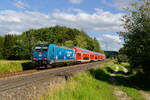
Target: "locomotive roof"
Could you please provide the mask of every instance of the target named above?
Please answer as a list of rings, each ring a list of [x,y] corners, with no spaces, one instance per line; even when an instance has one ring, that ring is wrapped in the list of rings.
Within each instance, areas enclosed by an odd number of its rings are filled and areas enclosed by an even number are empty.
[[[71,50],[75,50],[73,48],[62,46],[57,46],[55,47],[62,48]]]
[[[50,44],[37,44],[34,46],[48,46]]]

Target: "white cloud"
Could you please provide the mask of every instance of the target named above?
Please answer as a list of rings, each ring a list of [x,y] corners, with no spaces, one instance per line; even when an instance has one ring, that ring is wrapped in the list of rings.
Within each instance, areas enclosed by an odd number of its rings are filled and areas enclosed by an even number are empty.
[[[68,1],[74,4],[79,4],[84,0],[70,0]]]
[[[25,9],[29,7],[30,6],[24,3],[20,0],[14,0],[13,3],[13,5],[19,8]]]
[[[50,14],[46,14],[38,12],[33,12],[29,11],[19,12],[12,10],[0,10],[0,35],[3,35],[9,33],[14,34],[14,33],[18,34],[32,28],[37,29],[37,28],[48,27],[56,25],[61,25],[75,28],[82,29],[85,31],[89,32],[90,31],[100,33],[105,32],[117,32],[123,30],[123,28],[119,25],[123,23],[120,20],[123,15],[122,13],[114,14],[108,11],[103,11],[102,9],[96,8],[94,13],[90,14],[83,11],[79,9],[75,9],[71,8],[69,12],[60,11],[59,9],[55,10],[54,12]],[[107,48],[107,45],[105,44],[112,44],[109,49],[116,50],[121,46],[117,46],[120,42],[119,38],[115,36],[111,36],[106,34],[102,37],[100,37],[104,40],[100,40],[103,49]],[[72,12],[76,12],[77,13],[72,13]]]
[[[117,43],[121,43],[121,38],[120,40],[119,36],[107,34],[102,35],[107,38],[111,39]]]
[[[31,28],[38,28],[52,26],[51,21],[50,23],[51,19],[50,16],[46,14],[44,14],[37,12],[31,12],[27,11],[23,12],[18,12],[11,10],[3,10],[5,11],[0,11],[0,35],[6,34],[8,33],[12,33],[17,32],[15,33],[20,33],[27,30]]]
[[[1,10],[0,13],[0,25],[1,31],[0,29],[0,34],[4,34],[8,33],[12,31],[21,32],[25,31],[31,28],[35,28],[48,27],[54,25],[62,25],[75,28],[82,29],[86,31],[106,32],[117,32],[123,30],[123,28],[119,25],[123,23],[120,20],[123,15],[122,13],[114,14],[110,12],[106,11],[101,10],[103,9],[96,8],[95,11],[95,13],[91,14],[84,12],[79,9],[73,9],[71,10],[76,12],[76,14],[68,13],[62,12],[64,11],[56,10],[54,13],[50,14],[50,15],[38,12],[33,12],[27,11],[23,12],[19,12],[11,10]]]
[[[100,32],[105,31],[110,32],[114,32],[122,30],[122,27],[120,26],[122,23],[120,19],[121,19],[123,15],[122,13],[114,14],[110,12],[106,11],[101,10],[103,9],[95,8],[95,13],[91,14],[84,12],[80,10],[74,9],[78,12],[75,14],[67,13],[59,11],[53,13],[53,17],[55,21],[57,24],[62,23],[64,25],[74,27],[81,29],[83,29],[87,31],[96,31]]]
[[[118,51],[123,45],[122,46],[123,42],[119,37],[118,35],[104,34],[103,33],[102,37],[99,37],[98,39],[101,45],[101,48],[104,50],[109,50]]]
[[[71,12],[84,12],[80,9],[74,8],[68,8],[68,11]],[[58,9],[58,11],[59,11],[59,10]]]
[[[12,31],[8,33],[6,34],[19,34],[21,33],[16,31]]]

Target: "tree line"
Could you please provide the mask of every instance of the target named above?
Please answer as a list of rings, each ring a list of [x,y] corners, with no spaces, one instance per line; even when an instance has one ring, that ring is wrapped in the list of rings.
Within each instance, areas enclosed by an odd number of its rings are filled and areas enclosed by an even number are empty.
[[[73,28],[63,27],[65,26],[57,26],[59,25],[51,27],[45,28],[35,29],[31,29],[25,32],[24,32],[20,35],[16,35],[8,34],[4,36],[0,36],[0,59],[11,59],[15,60],[26,59],[31,59],[32,57],[33,49],[35,44],[42,43],[54,43],[59,46],[63,46],[74,47],[74,46],[86,49],[97,52],[99,52],[103,53],[104,52],[100,49],[100,45],[97,39],[89,37],[84,31]]]
[[[124,42],[124,47],[120,49],[118,58],[119,62],[123,61],[127,61],[130,63],[132,71],[135,70],[136,70],[142,73],[147,76],[150,80],[150,1],[148,0],[145,1],[143,0],[142,3],[138,4],[139,3],[132,4],[132,7],[129,9],[128,7],[127,10],[129,13],[125,15],[122,19],[124,23],[123,26],[125,30],[126,31],[120,32],[119,31],[120,36],[124,39],[125,43]]]

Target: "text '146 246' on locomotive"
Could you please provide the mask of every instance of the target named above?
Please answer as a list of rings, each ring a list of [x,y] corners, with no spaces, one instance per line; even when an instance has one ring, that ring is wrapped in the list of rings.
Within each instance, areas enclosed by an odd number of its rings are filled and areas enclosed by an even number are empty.
[[[54,66],[60,64],[66,64],[66,65],[71,63],[76,64],[80,63],[96,61],[100,61],[105,60],[105,55],[100,53],[95,52],[88,50],[76,47],[72,48],[56,46],[55,44],[37,44],[34,49],[33,56],[33,63],[35,64],[37,68],[42,67],[48,68],[46,67],[49,65]]]

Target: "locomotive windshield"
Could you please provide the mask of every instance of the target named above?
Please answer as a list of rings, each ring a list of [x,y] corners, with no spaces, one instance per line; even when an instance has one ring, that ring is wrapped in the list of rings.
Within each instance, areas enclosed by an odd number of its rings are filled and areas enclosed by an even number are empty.
[[[48,51],[48,44],[37,44],[39,45],[35,45],[35,51]]]

